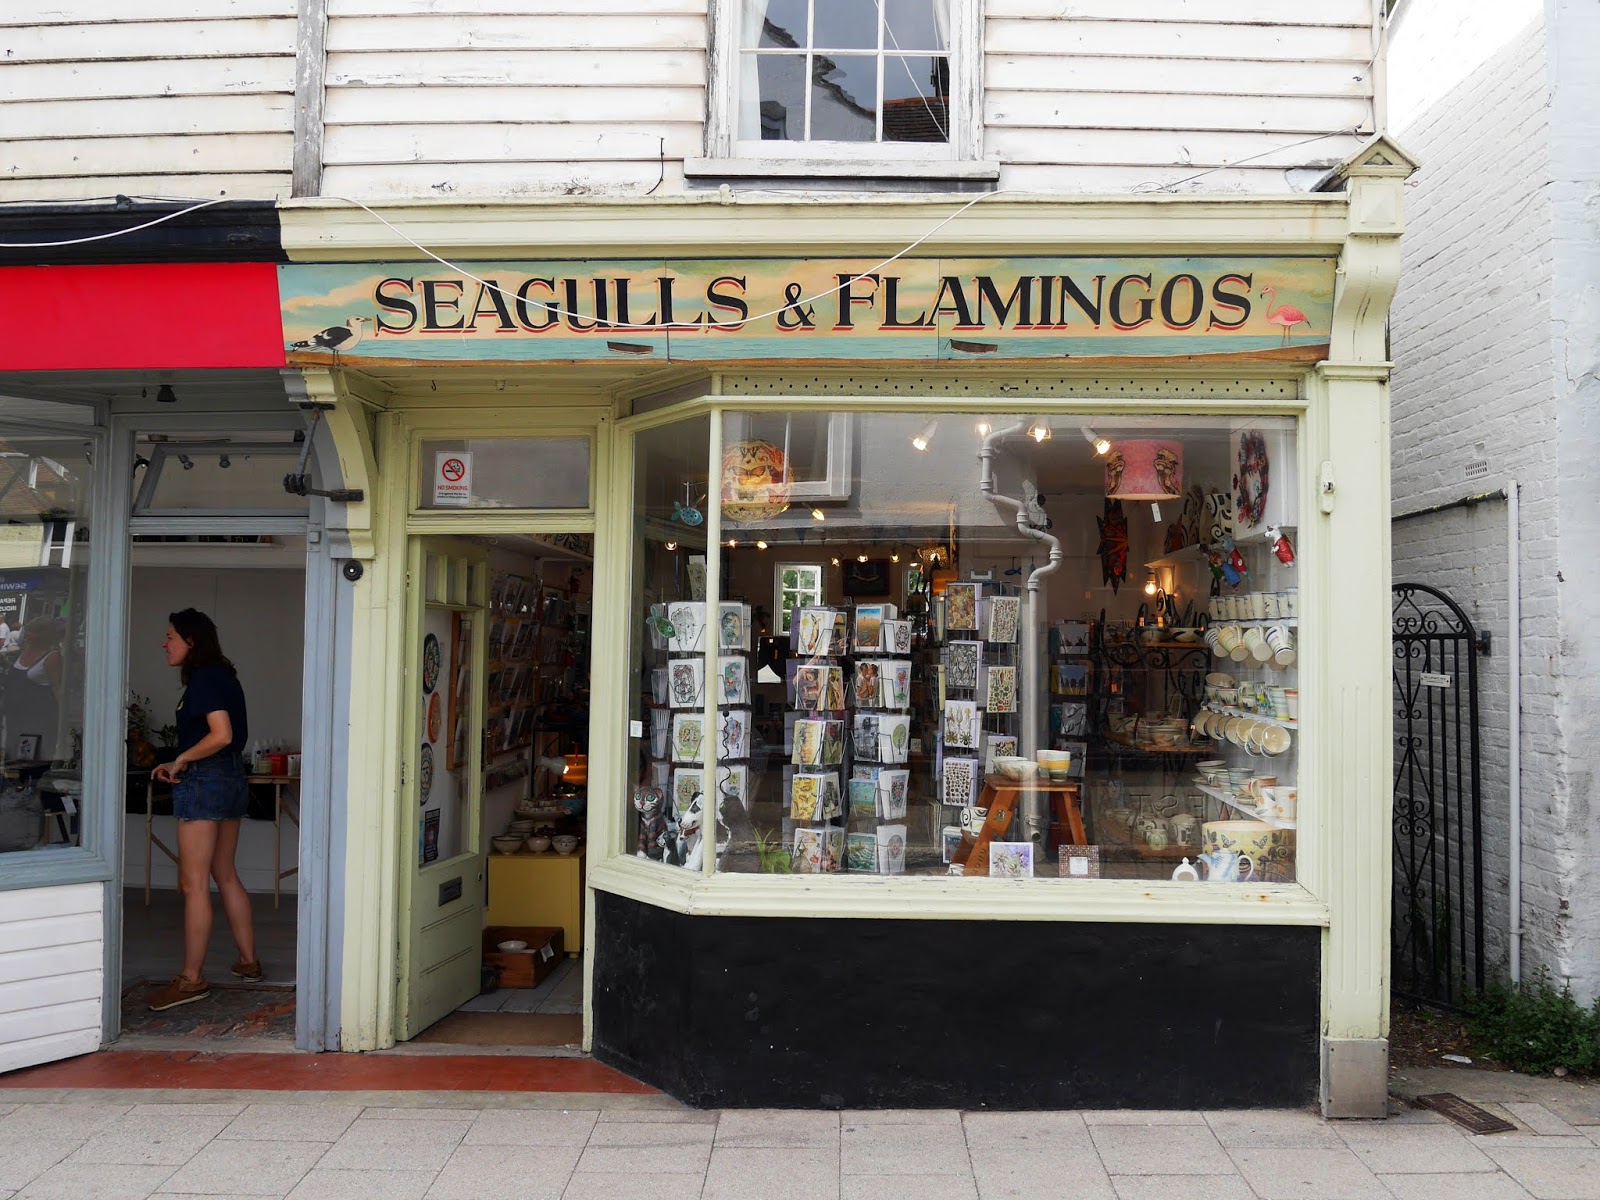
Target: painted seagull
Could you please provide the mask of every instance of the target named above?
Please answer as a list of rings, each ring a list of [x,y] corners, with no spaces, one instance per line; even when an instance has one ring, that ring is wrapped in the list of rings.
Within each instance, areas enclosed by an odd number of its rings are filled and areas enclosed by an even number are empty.
[[[371,317],[351,317],[343,325],[326,328],[309,339],[291,343],[289,349],[293,351],[337,351],[350,349],[361,340],[364,325],[371,324]]]

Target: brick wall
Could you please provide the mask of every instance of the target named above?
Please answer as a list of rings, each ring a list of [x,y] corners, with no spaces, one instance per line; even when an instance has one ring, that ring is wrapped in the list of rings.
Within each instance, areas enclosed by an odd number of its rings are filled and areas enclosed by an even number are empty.
[[[1560,721],[1564,677],[1559,649],[1557,415],[1550,309],[1553,285],[1547,58],[1542,5],[1521,1],[1463,7],[1454,0],[1412,0],[1392,31],[1390,70],[1394,135],[1424,165],[1408,189],[1403,278],[1393,311],[1393,489],[1397,514],[1499,487],[1507,478],[1521,481],[1523,702],[1524,968],[1568,962],[1564,913],[1575,858]],[[1449,594],[1494,638],[1493,654],[1480,659],[1487,957],[1495,974],[1506,970],[1508,937],[1507,544],[1505,505],[1495,504],[1397,523],[1394,528],[1394,579],[1432,584]]]

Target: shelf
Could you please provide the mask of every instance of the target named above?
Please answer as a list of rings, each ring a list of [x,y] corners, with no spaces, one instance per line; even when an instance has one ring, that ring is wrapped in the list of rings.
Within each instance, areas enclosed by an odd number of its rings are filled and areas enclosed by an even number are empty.
[[[1195,784],[1199,791],[1222,802],[1254,820],[1278,829],[1297,830],[1297,823],[1262,815],[1254,808],[1243,803],[1231,793],[1203,784]]]
[[[1208,754],[1217,752],[1217,746],[1213,743],[1201,746],[1163,747],[1140,745],[1112,734],[1104,734],[1105,741],[1121,748],[1140,753],[1186,755]]]
[[[1277,618],[1267,617],[1265,618],[1232,618],[1220,619],[1212,623],[1217,625],[1262,626],[1282,625],[1292,628],[1298,628],[1298,617],[1281,617]]]
[[[1225,706],[1208,702],[1202,706],[1205,710],[1220,714],[1257,720],[1291,730],[1298,730],[1298,720],[1282,719],[1240,708]]]

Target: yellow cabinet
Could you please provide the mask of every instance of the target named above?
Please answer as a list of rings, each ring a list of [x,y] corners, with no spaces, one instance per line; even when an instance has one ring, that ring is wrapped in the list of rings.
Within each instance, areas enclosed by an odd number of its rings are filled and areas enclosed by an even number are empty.
[[[563,928],[564,947],[569,956],[577,956],[583,947],[584,885],[584,854],[581,850],[567,856],[548,851],[540,854],[489,855],[488,902],[487,924],[492,925],[559,926]]]

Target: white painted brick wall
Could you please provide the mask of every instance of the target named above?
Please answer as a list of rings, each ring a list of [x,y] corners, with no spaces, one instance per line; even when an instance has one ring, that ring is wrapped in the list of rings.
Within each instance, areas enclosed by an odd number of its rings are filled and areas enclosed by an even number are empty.
[[[1555,282],[1549,70],[1543,5],[1525,0],[1414,0],[1391,33],[1395,136],[1424,163],[1409,187],[1403,278],[1393,311],[1393,487],[1397,513],[1493,489],[1510,477],[1521,481],[1524,970],[1545,965],[1587,997],[1595,990],[1596,974],[1575,964],[1569,914],[1580,860],[1594,843],[1572,802],[1563,716],[1571,694],[1572,671],[1562,649],[1561,536],[1569,505],[1563,505],[1562,441],[1552,307]],[[1504,504],[1399,522],[1394,529],[1394,579],[1432,584],[1453,596],[1494,639],[1493,654],[1480,660],[1487,956],[1497,974],[1506,968],[1508,939],[1507,536]]]

